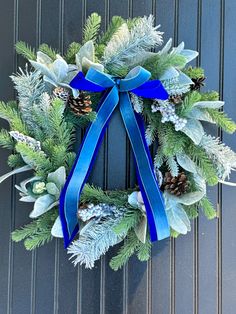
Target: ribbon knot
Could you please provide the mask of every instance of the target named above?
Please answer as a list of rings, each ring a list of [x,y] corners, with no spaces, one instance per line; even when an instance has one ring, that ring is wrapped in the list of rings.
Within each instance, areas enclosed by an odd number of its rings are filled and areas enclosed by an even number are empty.
[[[144,98],[155,98],[164,100],[168,98],[168,94],[159,80],[149,80],[152,73],[139,66],[134,68],[127,74],[125,78],[118,78],[91,68],[90,68],[85,77],[80,71],[70,83],[71,87],[81,90],[95,92],[105,92],[98,107],[97,116],[87,130],[74,164],[63,189],[60,196],[60,215],[64,238],[65,247],[67,247],[73,239],[79,229],[77,215],[80,195],[90,173],[106,128],[114,110],[118,107],[120,111],[131,145],[134,155],[136,166],[137,177],[145,205],[151,239],[152,241],[164,239],[170,235],[169,227],[165,211],[163,199],[158,184],[155,174],[150,154],[145,138],[145,133],[142,118],[134,112],[132,104],[129,96],[129,91]]]

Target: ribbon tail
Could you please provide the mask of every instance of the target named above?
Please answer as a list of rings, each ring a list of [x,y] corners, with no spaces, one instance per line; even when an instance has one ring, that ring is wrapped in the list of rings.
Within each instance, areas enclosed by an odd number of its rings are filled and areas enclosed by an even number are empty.
[[[103,138],[106,127],[113,112],[118,104],[119,97],[117,88],[115,85],[105,96],[97,113],[96,119],[91,124],[87,131],[73,167],[68,177],[60,196],[60,208],[59,208],[64,238],[64,244],[67,248],[75,236],[79,229],[77,214],[80,196],[85,183],[89,175],[100,144]]]
[[[157,182],[146,141],[143,134],[138,121],[133,110],[128,93],[124,92],[120,94],[120,110],[128,135],[133,151],[136,163],[139,183],[144,202],[146,209],[150,232],[151,239],[152,241],[161,240],[170,236],[170,230],[165,210],[163,198]]]

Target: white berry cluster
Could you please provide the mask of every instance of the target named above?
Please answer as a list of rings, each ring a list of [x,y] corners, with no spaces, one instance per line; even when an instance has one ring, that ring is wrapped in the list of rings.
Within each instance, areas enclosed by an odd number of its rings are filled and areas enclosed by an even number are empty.
[[[80,208],[78,212],[78,216],[81,220],[85,222],[93,218],[95,218],[99,220],[108,216],[112,216],[110,215],[116,216],[118,211],[116,207],[108,204],[102,203],[95,205],[91,203],[89,204],[88,204],[86,208]],[[123,210],[124,209],[120,209],[122,213]]]
[[[158,111],[161,113],[162,117],[161,122],[163,123],[167,122],[171,122],[174,124],[176,132],[182,129],[183,129],[187,122],[187,120],[183,118],[180,118],[175,112],[175,105],[171,103],[167,100],[163,101],[161,100],[157,100],[152,104],[151,109],[153,113],[154,113]]]

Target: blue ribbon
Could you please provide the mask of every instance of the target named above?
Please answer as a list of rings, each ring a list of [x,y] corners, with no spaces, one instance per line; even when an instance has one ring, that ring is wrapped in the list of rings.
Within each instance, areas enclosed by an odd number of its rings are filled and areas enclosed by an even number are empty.
[[[135,94],[146,98],[156,98],[164,100],[168,98],[168,94],[159,80],[149,80],[151,76],[150,72],[139,66],[132,69],[124,79],[115,78],[109,75],[92,68],[90,68],[85,77],[81,71],[76,76],[69,85],[74,89],[96,92],[106,91],[100,103],[96,119],[92,122],[87,131],[75,162],[62,191],[60,197],[60,215],[63,231],[65,247],[67,247],[73,239],[79,229],[77,215],[80,195],[89,175],[110,118],[118,105],[131,144],[135,159],[136,165],[137,175],[146,210],[151,239],[153,241],[164,239],[170,235],[169,225],[166,216],[163,199],[158,184],[155,174],[149,150],[145,139],[143,121],[134,111],[129,96],[130,91]]]

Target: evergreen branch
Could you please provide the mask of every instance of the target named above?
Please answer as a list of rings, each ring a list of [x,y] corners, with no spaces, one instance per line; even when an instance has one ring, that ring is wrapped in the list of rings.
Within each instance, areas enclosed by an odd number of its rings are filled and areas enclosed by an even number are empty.
[[[196,203],[188,206],[184,206],[184,209],[187,214],[189,218],[189,219],[193,219],[197,218],[199,213],[198,212],[198,205],[200,204]]]
[[[236,123],[230,118],[224,112],[213,109],[205,109],[205,110],[210,116],[215,123],[219,126],[226,132],[231,134],[235,132],[236,130]]]
[[[195,91],[194,91],[185,96],[185,97],[182,104],[181,105],[176,112],[178,116],[185,117],[190,113],[194,106],[196,102],[200,101],[201,99],[201,94]]]
[[[65,55],[65,59],[68,64],[74,64],[75,62],[75,56],[78,52],[80,50],[81,46],[80,44],[76,42],[72,42],[69,46],[67,50]]]
[[[8,156],[8,160],[7,162],[9,167],[12,168],[17,168],[22,166],[26,164],[25,163],[22,158],[20,154],[19,153],[16,153],[12,154]]]
[[[206,197],[205,197],[200,200],[200,207],[202,207],[204,214],[209,220],[214,219],[217,215],[217,214],[216,210],[215,210],[213,205],[210,200]]]
[[[31,250],[35,249],[35,248],[43,245],[48,242],[52,239],[51,233],[51,229],[53,225],[58,214],[56,209],[54,209],[44,214],[36,220],[12,232],[12,240],[16,242],[20,242],[20,241],[24,240],[24,244],[27,250]]]
[[[197,146],[196,146],[191,142],[188,143],[190,144],[186,146],[186,152],[190,157],[197,165],[201,171],[205,179],[208,183],[210,185],[215,185],[218,183],[218,179],[217,172],[214,165],[210,159],[209,158],[206,152],[201,147]]]
[[[149,260],[151,256],[151,251],[152,245],[148,234],[145,244],[140,241],[138,246],[136,250],[137,250],[137,256],[140,261],[144,262]]]
[[[216,91],[211,91],[209,92],[201,93],[201,101],[218,101],[219,99],[219,93]]]
[[[132,209],[127,211],[122,219],[113,229],[116,234],[119,235],[124,236],[122,235],[127,235],[130,229],[134,228],[139,222],[141,220],[142,214],[140,210],[136,209]]]
[[[20,41],[15,44],[15,46],[16,52],[20,55],[21,55],[25,58],[29,60],[36,60],[36,55],[35,50],[30,47],[29,45],[22,41]]]
[[[57,59],[56,58],[56,56],[58,53],[59,52],[49,46],[49,45],[44,43],[40,45],[38,49],[38,50],[42,52],[48,56],[53,60]]]
[[[96,41],[96,38],[100,28],[101,22],[101,15],[100,17],[97,13],[93,13],[87,18],[83,32],[83,43],[85,43],[90,40]]]
[[[101,44],[106,45],[106,44],[112,37],[117,31],[124,22],[125,24],[125,20],[120,16],[113,16],[111,21],[108,27],[106,32],[101,35],[98,42]]]
[[[136,236],[133,230],[128,233],[127,237],[124,242],[123,245],[118,252],[118,254],[111,259],[109,263],[110,267],[115,271],[116,271],[126,264],[131,256],[134,254],[139,245],[139,241],[140,242]]]
[[[36,151],[31,148],[31,147],[24,143],[18,142],[16,145],[16,150],[22,157],[26,164],[30,165],[32,168],[36,170],[37,174],[37,175],[45,177],[48,173],[55,169],[52,164],[46,156],[43,151]]]
[[[146,60],[144,64],[144,68],[151,72],[153,80],[161,77],[165,72],[165,71],[171,67],[180,68],[184,67],[186,63],[186,59],[185,57],[181,55],[171,54],[166,54],[162,55],[156,54],[157,55],[151,57]]]
[[[19,114],[18,110],[13,107],[11,102],[10,102],[6,104],[4,102],[0,102],[0,117],[3,119],[7,120],[10,126],[11,130],[18,131],[23,134],[27,135],[28,133],[27,129]]]
[[[7,149],[13,150],[15,145],[13,140],[11,136],[10,136],[8,131],[4,129],[3,128],[0,132],[0,146],[1,146]]]
[[[183,71],[186,75],[192,79],[196,79],[203,78],[205,76],[204,71],[204,69],[200,67],[193,67],[191,66],[185,69],[183,69]]]

